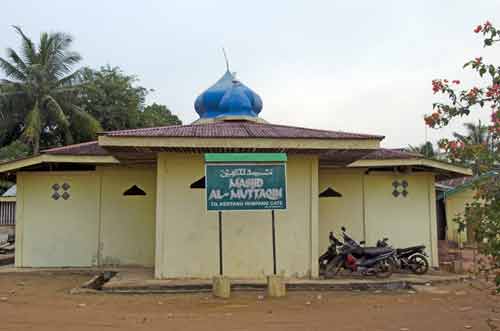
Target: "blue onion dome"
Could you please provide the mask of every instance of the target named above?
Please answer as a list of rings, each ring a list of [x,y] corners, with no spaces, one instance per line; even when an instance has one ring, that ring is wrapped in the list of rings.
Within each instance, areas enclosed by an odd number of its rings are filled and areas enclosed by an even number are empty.
[[[263,104],[260,96],[236,79],[234,74],[227,70],[226,72],[217,82],[198,97],[195,102],[195,108],[201,119],[208,119],[238,117],[257,117],[262,110]]]

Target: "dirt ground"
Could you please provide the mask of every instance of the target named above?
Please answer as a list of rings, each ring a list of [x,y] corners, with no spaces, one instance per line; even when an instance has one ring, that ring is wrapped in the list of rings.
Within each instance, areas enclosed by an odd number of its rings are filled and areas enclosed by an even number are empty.
[[[125,330],[287,330],[393,330],[398,331],[429,330],[500,330],[500,297],[490,295],[488,291],[476,289],[482,285],[465,283],[438,287],[424,287],[423,291],[373,292],[293,292],[283,299],[268,299],[263,297],[263,293],[237,293],[229,300],[214,299],[208,294],[154,295],[69,294],[70,290],[88,280],[90,276],[52,274],[48,273],[18,274],[0,274],[0,330]]]

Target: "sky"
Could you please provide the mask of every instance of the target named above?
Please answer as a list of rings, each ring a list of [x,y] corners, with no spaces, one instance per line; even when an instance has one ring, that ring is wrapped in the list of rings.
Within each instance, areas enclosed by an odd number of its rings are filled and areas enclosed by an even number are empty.
[[[119,66],[125,73],[137,75],[140,85],[155,90],[148,95],[147,101],[165,104],[187,124],[197,119],[193,104],[196,97],[225,73],[225,64],[221,47],[227,50],[231,71],[237,72],[237,77],[262,97],[265,106],[259,116],[273,123],[324,129],[386,135],[383,147],[403,147],[449,136],[454,131],[462,131],[463,121],[488,120],[488,110],[475,110],[470,118],[456,120],[449,127],[440,130],[426,129],[423,120],[424,114],[432,112],[432,103],[443,100],[431,92],[431,80],[437,78],[461,79],[463,87],[471,87],[480,83],[472,72],[461,68],[465,62],[482,55],[485,62],[495,61],[500,55],[500,49],[483,49],[481,37],[472,31],[476,25],[487,20],[500,25],[500,1],[490,0],[348,1],[283,0],[221,1],[88,0],[84,1],[35,0],[3,0],[0,15],[0,54],[4,55],[7,47],[18,48],[19,40],[11,26],[18,25],[35,40],[44,31],[61,31],[69,33],[75,38],[74,47],[83,57],[81,65],[96,68],[104,65]]]

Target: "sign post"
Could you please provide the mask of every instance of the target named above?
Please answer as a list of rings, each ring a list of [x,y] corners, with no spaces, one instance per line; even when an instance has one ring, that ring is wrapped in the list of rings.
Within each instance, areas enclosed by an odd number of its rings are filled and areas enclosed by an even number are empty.
[[[286,209],[286,167],[284,163],[278,164],[214,164],[206,163],[206,191],[207,209],[210,211],[242,211]]]
[[[272,223],[272,239],[273,275],[277,275],[276,238],[275,210],[287,209],[286,170],[287,155],[283,153],[215,153],[205,154],[206,168],[206,199],[207,211],[218,211],[219,239],[219,274],[223,275],[222,211],[259,211],[270,210]]]
[[[276,238],[275,233],[276,235],[275,226],[275,212],[274,208],[271,212],[272,216],[272,238],[273,256],[273,274],[276,275],[277,273],[276,251]]]
[[[223,246],[222,237],[222,211],[219,211],[218,214],[218,220],[219,240],[219,273],[221,277],[223,274],[223,249],[222,244]]]

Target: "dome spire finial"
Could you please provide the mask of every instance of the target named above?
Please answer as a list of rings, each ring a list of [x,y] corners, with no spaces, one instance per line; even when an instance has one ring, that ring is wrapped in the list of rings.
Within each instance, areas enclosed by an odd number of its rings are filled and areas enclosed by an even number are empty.
[[[222,49],[226,64],[226,71],[222,77],[213,85],[197,97],[195,104],[195,110],[199,115],[201,120],[210,119],[220,119],[222,120],[235,119],[256,120],[263,107],[261,97],[234,77],[235,73],[230,71],[229,60],[225,48]]]
[[[226,51],[224,47],[222,47],[222,49],[224,56],[226,64],[226,68],[228,72],[230,71],[229,62]]]

